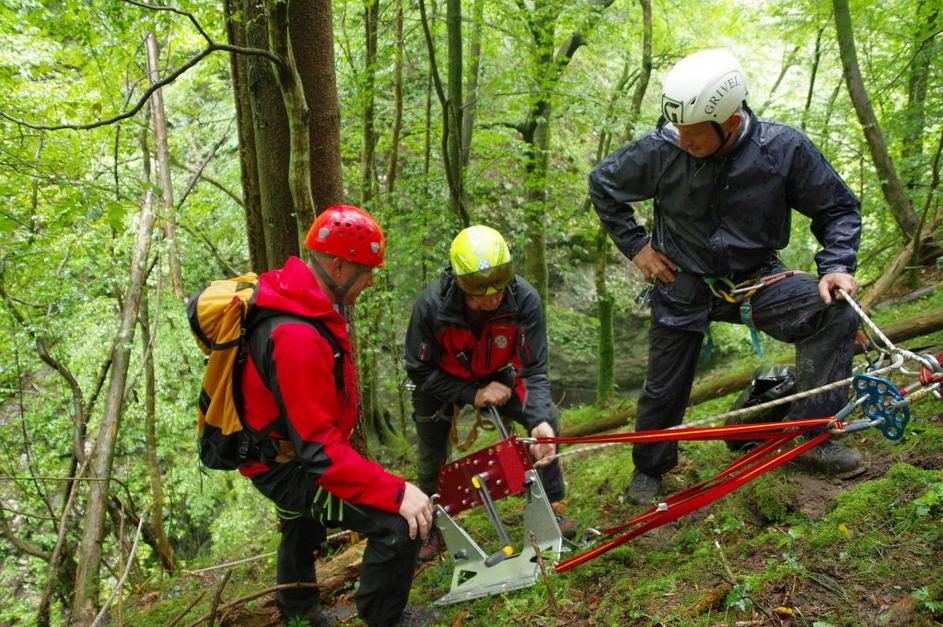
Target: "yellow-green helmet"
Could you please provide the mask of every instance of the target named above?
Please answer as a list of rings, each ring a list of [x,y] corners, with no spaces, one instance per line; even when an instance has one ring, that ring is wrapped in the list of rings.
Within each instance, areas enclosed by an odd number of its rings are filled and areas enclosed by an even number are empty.
[[[469,295],[491,294],[503,291],[514,275],[513,263],[507,243],[498,231],[490,227],[482,225],[475,225],[462,230],[454,239],[450,248],[450,262],[453,273],[460,288]]]

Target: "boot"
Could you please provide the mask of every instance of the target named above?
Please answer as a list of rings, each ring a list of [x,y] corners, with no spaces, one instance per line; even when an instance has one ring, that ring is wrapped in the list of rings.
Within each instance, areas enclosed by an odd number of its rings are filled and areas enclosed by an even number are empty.
[[[561,531],[561,535],[565,538],[571,540],[575,539],[577,535],[577,531],[579,524],[575,519],[564,516],[565,504],[559,501],[551,504],[556,522]]]
[[[628,498],[633,504],[640,505],[651,505],[655,498],[662,490],[662,481],[660,477],[653,477],[645,474],[635,469],[631,480],[628,492]]]
[[[444,541],[438,528],[434,526],[430,531],[426,539],[423,541],[419,551],[418,558],[420,562],[427,562],[436,558],[442,551],[444,547]]]
[[[856,450],[838,444],[831,440],[827,440],[795,459],[799,466],[811,471],[843,479],[853,477],[867,471],[868,463],[863,454]]]

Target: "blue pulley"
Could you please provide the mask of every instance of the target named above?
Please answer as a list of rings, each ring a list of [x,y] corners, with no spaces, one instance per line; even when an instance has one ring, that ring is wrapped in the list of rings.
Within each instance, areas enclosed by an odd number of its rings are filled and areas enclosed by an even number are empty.
[[[861,373],[853,378],[853,385],[858,400],[867,397],[862,403],[862,409],[867,418],[873,421],[879,421],[875,425],[887,439],[894,441],[900,440],[903,436],[905,428],[910,419],[909,408],[904,401],[904,397],[893,383],[883,378]]]

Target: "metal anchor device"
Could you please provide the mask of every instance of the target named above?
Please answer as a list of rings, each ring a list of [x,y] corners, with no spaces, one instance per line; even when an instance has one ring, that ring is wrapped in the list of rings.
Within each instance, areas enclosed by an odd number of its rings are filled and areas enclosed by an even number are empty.
[[[500,442],[445,465],[440,472],[434,508],[436,522],[455,566],[450,591],[434,602],[439,606],[532,586],[538,576],[537,549],[551,560],[559,559],[563,539],[552,508],[530,459],[527,443],[515,437],[510,437],[496,410],[489,408],[489,414],[504,438]],[[486,553],[453,518],[460,513],[478,505],[483,506],[500,542],[500,549],[490,554]],[[518,547],[514,546],[495,507],[495,500],[524,493],[526,500],[523,519],[523,536]],[[529,540],[532,532],[535,540]]]

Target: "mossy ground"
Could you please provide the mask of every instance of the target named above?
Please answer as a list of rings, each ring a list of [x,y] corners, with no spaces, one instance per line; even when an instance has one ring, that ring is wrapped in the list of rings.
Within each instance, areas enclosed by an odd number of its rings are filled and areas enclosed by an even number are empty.
[[[943,406],[931,396],[915,404],[903,441],[890,442],[874,429],[845,436],[842,442],[863,450],[870,460],[868,472],[847,482],[806,473],[792,465],[777,469],[705,508],[644,535],[565,574],[539,578],[532,588],[442,607],[438,625],[830,625],[934,625],[943,619]],[[569,491],[567,515],[598,528],[628,520],[641,511],[621,498],[632,472],[630,448],[618,444],[584,455],[563,458]],[[225,570],[199,575],[183,575],[151,582],[123,605],[120,622],[131,625],[167,625],[183,613],[177,624],[187,625],[208,613]],[[667,479],[667,488],[674,492],[710,477],[734,458],[722,442],[682,443],[681,463]],[[233,568],[219,606],[269,586],[275,581],[273,556]],[[270,594],[217,613],[217,624],[258,626],[281,624]],[[452,570],[449,559],[420,566],[410,601],[428,606],[448,591]],[[459,516],[463,525],[487,548],[496,542],[483,512],[473,510]],[[265,533],[255,542],[233,551],[241,556],[273,551],[277,533]],[[509,529],[519,532],[522,503],[508,498],[499,505]],[[726,411],[732,396],[696,406],[689,420]],[[351,606],[352,582],[328,595],[327,604]],[[599,416],[593,407],[566,411],[567,421],[591,420]],[[939,345],[943,339],[936,336],[919,341]],[[894,378],[899,385],[914,380]],[[362,624],[354,617],[345,624]]]

